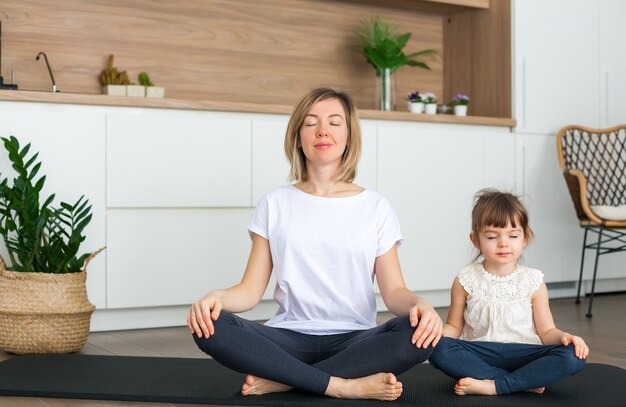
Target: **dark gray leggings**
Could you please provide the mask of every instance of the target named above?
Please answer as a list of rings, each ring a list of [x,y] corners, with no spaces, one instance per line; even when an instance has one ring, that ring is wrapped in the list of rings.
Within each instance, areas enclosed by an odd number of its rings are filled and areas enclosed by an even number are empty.
[[[199,348],[223,365],[233,370],[289,385],[295,388],[319,394],[325,394],[331,376],[346,378],[358,378],[381,372],[390,372],[398,375],[427,359],[434,349],[430,346],[426,349],[418,348],[409,341],[415,330],[410,325],[408,317],[396,317],[374,328],[333,335],[316,335],[304,334],[284,329],[271,327],[243,319],[235,315],[223,312],[215,323],[215,334],[208,339],[200,338],[193,334],[194,339]]]

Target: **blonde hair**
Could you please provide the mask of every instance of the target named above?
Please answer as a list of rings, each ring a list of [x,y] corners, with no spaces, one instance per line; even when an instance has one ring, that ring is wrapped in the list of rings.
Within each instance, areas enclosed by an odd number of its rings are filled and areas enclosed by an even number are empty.
[[[354,181],[357,171],[357,167],[361,151],[361,131],[357,112],[351,97],[346,93],[327,88],[316,88],[305,95],[296,105],[289,121],[284,140],[284,150],[291,167],[288,179],[292,181],[301,182],[307,181],[306,158],[300,144],[300,130],[308,113],[315,103],[329,99],[337,99],[342,105],[345,111],[348,136],[346,148],[342,156],[341,164],[335,175],[337,181],[348,182]]]
[[[472,231],[476,239],[480,232],[489,226],[500,228],[506,227],[509,223],[513,227],[522,229],[525,238],[528,243],[534,237],[534,233],[530,227],[528,214],[526,209],[518,197],[510,193],[501,191],[491,188],[487,188],[477,192],[474,197],[474,203],[471,217],[472,221]],[[475,262],[480,256],[480,252],[474,259]]]

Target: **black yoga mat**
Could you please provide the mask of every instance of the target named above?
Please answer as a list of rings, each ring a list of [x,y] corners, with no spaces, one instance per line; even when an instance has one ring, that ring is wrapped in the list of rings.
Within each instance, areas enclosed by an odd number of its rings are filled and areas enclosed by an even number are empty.
[[[548,406],[626,406],[626,370],[612,366],[600,364],[588,364],[582,372],[556,385],[548,387],[544,394],[521,393],[502,396],[455,396],[453,392],[454,381],[427,364],[418,365],[399,377],[404,389],[401,398],[392,403],[366,400],[341,400],[318,396],[298,391],[259,396],[242,397],[239,392],[244,375],[232,371],[209,359],[162,358],[76,355],[32,355],[15,357],[0,363],[0,396],[21,396],[186,403],[201,403],[222,405],[285,406],[321,407],[326,406]]]

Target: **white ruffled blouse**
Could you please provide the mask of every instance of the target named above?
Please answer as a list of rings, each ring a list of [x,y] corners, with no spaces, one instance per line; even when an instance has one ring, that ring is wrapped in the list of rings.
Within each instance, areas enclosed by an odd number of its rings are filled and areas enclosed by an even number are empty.
[[[464,314],[465,323],[460,339],[471,341],[487,341],[505,343],[542,344],[534,325],[531,299],[532,295],[540,286],[543,280],[543,275],[541,271],[519,265],[514,272],[506,276],[497,276],[486,271],[482,263],[474,263],[463,269],[458,276],[459,282],[468,294]]]

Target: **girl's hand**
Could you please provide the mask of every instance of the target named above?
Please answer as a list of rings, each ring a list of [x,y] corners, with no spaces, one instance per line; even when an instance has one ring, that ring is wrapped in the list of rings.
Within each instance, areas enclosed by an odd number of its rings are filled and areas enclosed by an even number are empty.
[[[426,303],[427,304],[417,304],[412,307],[409,312],[410,323],[412,327],[417,327],[410,341],[418,348],[426,348],[430,345],[435,346],[439,341],[442,335],[443,323],[439,315],[430,304]]]
[[[215,291],[209,293],[190,306],[187,317],[187,324],[191,332],[196,334],[200,338],[204,337],[208,338],[216,332],[212,321],[217,320],[222,309],[222,297],[220,291]]]
[[[576,336],[569,334],[564,334],[561,338],[561,342],[564,346],[568,346],[569,344],[573,344],[576,356],[580,359],[586,359],[589,353],[589,348],[581,337]]]

